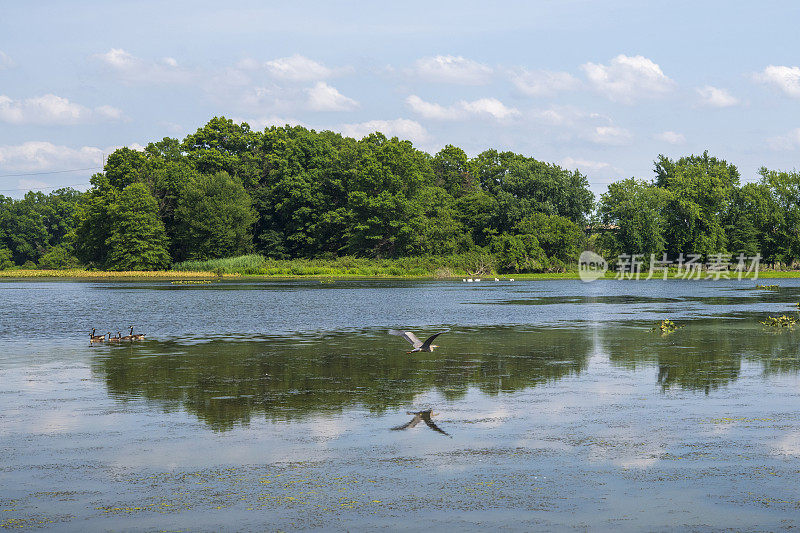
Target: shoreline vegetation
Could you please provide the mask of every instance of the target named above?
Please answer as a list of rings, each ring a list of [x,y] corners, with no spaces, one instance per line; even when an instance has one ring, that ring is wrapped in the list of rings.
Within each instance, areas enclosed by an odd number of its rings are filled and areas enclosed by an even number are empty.
[[[742,183],[737,166],[707,154],[686,156],[674,160],[659,154],[652,180],[630,178],[613,182],[597,199],[585,175],[523,154],[488,149],[470,158],[460,147],[448,145],[434,155],[415,148],[411,142],[375,132],[359,140],[333,132],[286,126],[255,131],[247,124],[216,116],[186,139],[164,138],[138,150],[125,147],[113,152],[86,192],[65,188],[48,193],[29,192],[20,200],[0,196],[0,277],[191,278],[231,275],[279,277],[407,277],[427,278],[510,277],[538,279],[578,278],[577,264],[583,250],[595,253],[612,272],[633,266],[632,257],[674,259],[692,256],[706,265],[719,264],[722,257],[760,257],[762,266],[800,266],[800,204],[796,192],[800,186],[800,172],[760,169],[758,182]]]
[[[256,254],[229,258],[200,261],[187,261],[175,264],[171,270],[141,271],[117,271],[81,269],[28,269],[16,268],[0,270],[0,279],[40,279],[44,278],[126,280],[134,279],[147,280],[214,280],[244,278],[285,279],[367,278],[382,279],[428,279],[457,280],[467,278],[479,278],[486,283],[498,278],[502,281],[514,280],[557,280],[580,279],[577,267],[572,265],[562,272],[550,272],[501,274],[484,258],[457,256],[404,258],[400,259],[370,259],[351,257],[342,257],[330,259],[301,259],[283,260],[266,258]],[[758,278],[800,278],[800,271],[764,269],[758,271]],[[670,269],[668,279],[682,279],[682,275],[675,269]],[[609,269],[601,279],[615,279],[617,272]],[[652,279],[663,279],[663,272],[655,272]],[[639,279],[644,282],[648,273],[645,267]],[[753,279],[753,273],[747,273],[742,279]],[[708,274],[702,270],[699,279],[705,279]],[[738,279],[733,272],[728,279]]]

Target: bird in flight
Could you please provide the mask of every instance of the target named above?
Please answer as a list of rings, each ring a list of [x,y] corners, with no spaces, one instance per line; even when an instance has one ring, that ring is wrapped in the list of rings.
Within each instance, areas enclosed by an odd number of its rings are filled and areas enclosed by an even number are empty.
[[[408,423],[391,428],[393,430],[403,430],[415,427],[421,420],[431,429],[452,438],[453,437],[440,428],[432,421],[431,417],[437,415],[430,409],[416,412],[407,412],[407,414],[414,416]]]
[[[429,337],[423,342],[410,331],[401,331],[390,329],[387,333],[402,337],[406,340],[413,346],[412,350],[405,353],[426,352],[433,352],[438,346],[431,343],[434,339],[446,331],[439,332]]]

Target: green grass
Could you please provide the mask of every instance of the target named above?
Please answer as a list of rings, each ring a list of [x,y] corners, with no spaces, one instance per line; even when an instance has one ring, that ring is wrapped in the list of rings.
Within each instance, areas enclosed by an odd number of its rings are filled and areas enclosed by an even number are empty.
[[[39,270],[21,269],[0,270],[0,278],[14,279],[45,278],[67,278],[90,279],[184,279],[213,279],[218,277],[215,272],[169,271],[103,271],[80,269],[69,269],[55,270],[43,269]]]
[[[335,277],[426,277],[445,278],[472,275],[476,270],[483,269],[482,275],[490,275],[494,272],[489,256],[474,254],[438,257],[422,257],[391,259],[374,259],[350,257],[342,257],[330,259],[299,259],[287,260],[269,259],[259,255],[248,255],[230,258],[199,261],[187,261],[174,265],[173,269],[179,271],[206,271],[255,276],[290,277],[300,276]]]
[[[374,259],[351,257],[343,257],[327,259],[301,259],[285,260],[269,259],[256,254],[220,259],[182,262],[174,265],[171,271],[132,271],[126,272],[89,270],[83,269],[55,270],[10,269],[0,271],[0,278],[36,278],[169,279],[212,279],[221,276],[301,277],[434,278],[439,279],[477,277],[488,279],[496,277],[532,280],[550,280],[579,279],[578,271],[574,268],[566,272],[507,274],[497,274],[492,256],[487,254],[469,253],[449,256],[428,256],[393,259]],[[800,278],[800,271],[777,271],[761,270],[758,278]],[[614,279],[617,272],[607,271],[603,279]],[[670,270],[668,279],[678,279],[675,270]],[[647,275],[646,270],[640,277],[642,281]],[[661,279],[661,274],[656,272],[655,279]]]

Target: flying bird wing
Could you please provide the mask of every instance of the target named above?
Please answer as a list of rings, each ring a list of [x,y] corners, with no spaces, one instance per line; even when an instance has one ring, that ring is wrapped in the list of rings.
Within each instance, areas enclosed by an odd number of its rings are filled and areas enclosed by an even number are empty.
[[[421,344],[423,351],[429,347],[435,338],[442,334],[446,332],[447,331],[443,331],[435,334],[427,338],[423,344]]]
[[[434,423],[430,417],[430,413],[428,413],[427,416],[422,415],[422,419],[428,427],[438,432],[447,436],[452,437],[451,435],[440,428]]]
[[[400,331],[391,329],[387,332],[390,334],[402,337],[410,343],[415,348],[423,346],[422,341],[417,338],[412,332],[406,331]]]
[[[403,430],[415,427],[422,419],[422,415],[416,414],[408,423],[390,428],[393,430]]]

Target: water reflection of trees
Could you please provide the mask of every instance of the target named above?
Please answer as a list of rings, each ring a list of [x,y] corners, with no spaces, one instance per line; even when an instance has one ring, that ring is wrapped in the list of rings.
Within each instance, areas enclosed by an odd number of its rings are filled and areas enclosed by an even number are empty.
[[[743,359],[761,364],[764,376],[780,373],[797,373],[800,369],[800,359],[797,334],[789,331],[772,332],[753,321],[725,320],[716,319],[690,322],[687,326],[674,332],[663,336],[656,332],[642,328],[611,328],[600,330],[600,342],[612,364],[629,369],[655,365],[658,369],[658,382],[664,391],[673,387],[709,392],[734,381],[739,378]]]
[[[185,342],[149,342],[110,348],[107,354],[96,358],[93,369],[104,378],[110,394],[121,399],[142,397],[155,402],[164,410],[185,408],[212,427],[221,430],[248,423],[253,415],[273,419],[289,419],[361,405],[374,411],[409,405],[417,394],[435,389],[451,400],[463,396],[469,388],[475,387],[488,394],[511,392],[558,379],[584,370],[594,346],[592,336],[584,330],[495,328],[453,331],[441,339],[443,348],[433,353],[405,354],[407,346],[395,337],[373,332],[331,334],[319,337],[300,336],[288,338],[233,339],[214,339],[193,344]]]

